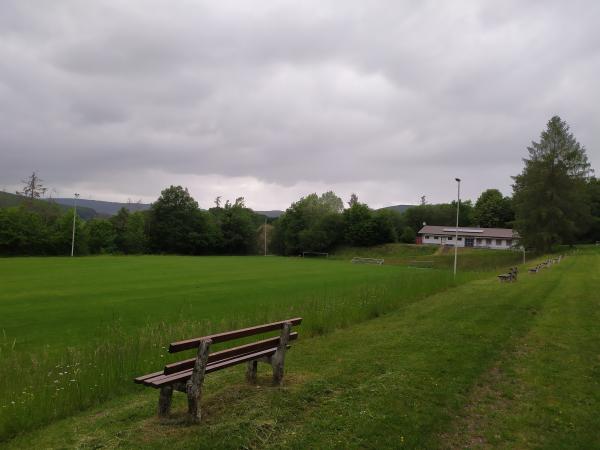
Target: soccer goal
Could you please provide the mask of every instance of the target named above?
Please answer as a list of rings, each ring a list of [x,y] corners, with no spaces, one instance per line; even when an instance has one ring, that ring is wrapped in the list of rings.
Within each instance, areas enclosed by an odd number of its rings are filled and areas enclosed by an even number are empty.
[[[319,252],[309,251],[305,251],[303,252],[302,253],[302,257],[313,258],[328,258],[329,254],[326,252]]]
[[[384,259],[380,258],[371,258],[356,257],[352,258],[351,263],[356,264],[370,264],[383,265],[384,263]]]

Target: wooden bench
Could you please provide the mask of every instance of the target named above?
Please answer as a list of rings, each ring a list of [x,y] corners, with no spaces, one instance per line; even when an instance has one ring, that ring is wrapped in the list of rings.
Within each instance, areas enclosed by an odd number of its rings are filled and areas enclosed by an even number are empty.
[[[500,282],[508,281],[513,282],[513,281],[517,281],[518,269],[517,267],[514,267],[510,268],[508,273],[498,275],[498,277]]]
[[[291,332],[292,326],[301,324],[303,318],[293,318],[287,320],[171,343],[168,352],[173,353],[194,349],[198,349],[196,357],[169,364],[161,371],[134,378],[135,383],[159,389],[158,415],[163,418],[169,414],[173,391],[176,390],[188,394],[188,419],[192,422],[199,422],[201,417],[199,405],[203,381],[206,374],[218,371],[238,364],[247,363],[246,380],[252,384],[256,381],[258,361],[272,365],[274,385],[280,385],[283,379],[285,354],[290,342],[298,338],[298,332]],[[211,353],[210,345],[274,331],[281,330],[278,336]]]
[[[550,267],[551,265],[560,263],[562,259],[562,255],[557,256],[559,257],[549,259],[541,263],[540,263],[534,267],[528,269],[528,272],[532,274],[536,274],[538,272],[542,269],[544,269]]]
[[[541,270],[548,267],[548,261],[544,261],[536,265],[535,267],[531,268],[528,269],[528,272],[532,274],[536,274],[537,273]]]

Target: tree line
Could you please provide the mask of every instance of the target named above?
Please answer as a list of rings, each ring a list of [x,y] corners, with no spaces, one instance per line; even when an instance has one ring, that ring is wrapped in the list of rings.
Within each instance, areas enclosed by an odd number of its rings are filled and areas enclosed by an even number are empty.
[[[121,208],[117,214],[109,218],[95,218],[85,221],[75,214],[73,209],[64,212],[55,204],[37,201],[30,196],[18,207],[0,208],[0,255],[65,255],[70,251],[73,223],[75,230],[75,255],[98,254],[127,254],[162,253],[191,255],[206,254],[255,254],[258,244],[257,233],[264,225],[264,217],[245,207],[243,198],[239,198],[234,202],[227,201],[207,210],[202,210],[186,189],[180,186],[172,186],[163,190],[161,195],[148,211],[129,212],[127,208]]]
[[[113,217],[84,220],[77,214],[73,221],[74,209],[64,210],[55,204],[40,201],[30,193],[19,207],[0,208],[0,255],[64,255],[70,252],[73,225],[75,229],[75,254],[142,254],[146,253],[195,255],[210,254],[245,255],[263,253],[265,233],[269,252],[284,255],[294,255],[306,251],[330,251],[338,245],[367,246],[393,242],[414,243],[418,231],[424,222],[432,224],[449,224],[454,220],[455,204],[422,205],[410,208],[402,214],[390,209],[373,210],[353,194],[345,209],[341,198],[331,191],[321,195],[311,194],[295,202],[277,219],[268,219],[246,207],[242,197],[221,204],[220,198],[216,199],[214,207],[203,211],[185,188],[176,185],[162,190],[161,195],[148,211],[131,212],[124,207]],[[510,208],[502,209],[505,200],[497,190],[490,190],[482,194],[475,207],[468,201],[461,204],[461,225],[475,224],[476,217],[481,217],[485,226],[505,225],[504,220],[512,213]]]
[[[137,254],[147,253],[197,255],[210,254],[245,255],[264,251],[266,233],[268,252],[284,255],[295,255],[305,251],[328,252],[341,245],[366,246],[395,242],[414,243],[417,233],[424,223],[431,225],[454,225],[457,203],[428,204],[423,200],[421,205],[412,207],[401,213],[391,209],[373,210],[353,193],[346,205],[332,190],[321,195],[311,194],[296,201],[278,218],[268,220],[245,206],[243,197],[222,204],[220,196],[215,201],[215,206],[204,211],[186,190],[178,185],[164,189],[148,211],[130,213],[125,207],[112,217],[87,220],[75,217],[75,253],[79,255],[108,253]],[[460,203],[459,225],[517,229],[525,247],[546,251],[555,245],[600,241],[600,180],[594,177],[585,149],[576,141],[567,124],[558,117],[552,117],[538,141],[528,147],[529,157],[524,159],[524,170],[514,177],[513,197],[503,196],[498,189],[485,189],[474,204],[469,200]],[[37,200],[43,187],[34,172],[35,179],[26,180],[22,195],[27,199],[20,207],[0,208],[0,255],[65,255],[70,249],[74,210],[65,212]]]
[[[546,252],[557,245],[600,241],[600,180],[595,178],[584,147],[576,140],[567,123],[555,115],[550,119],[538,142],[533,142],[527,149],[529,158],[524,158],[524,167],[521,173],[513,177],[513,197],[504,196],[497,188],[483,191],[474,205],[471,201],[460,202],[459,225],[492,228],[514,228],[519,234],[524,247]],[[414,242],[415,236],[423,224],[452,226],[456,219],[456,202],[430,205],[423,200],[421,205],[409,208],[402,214],[385,209],[375,211],[359,201],[354,193],[345,210],[341,201],[332,191],[319,196],[312,194],[294,203],[276,223],[273,239],[273,246],[279,254],[293,255],[305,250],[328,251],[341,244],[367,246],[391,242]]]

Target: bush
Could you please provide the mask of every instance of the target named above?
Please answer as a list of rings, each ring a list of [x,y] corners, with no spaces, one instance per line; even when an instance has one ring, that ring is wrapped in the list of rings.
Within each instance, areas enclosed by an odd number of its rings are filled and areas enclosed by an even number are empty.
[[[400,239],[401,242],[406,243],[415,243],[416,237],[416,233],[411,227],[407,226],[403,229]]]

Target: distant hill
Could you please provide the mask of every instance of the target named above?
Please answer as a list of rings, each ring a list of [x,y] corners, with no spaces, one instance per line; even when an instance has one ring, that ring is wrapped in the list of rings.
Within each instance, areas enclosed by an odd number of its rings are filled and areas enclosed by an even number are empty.
[[[255,213],[266,216],[269,218],[278,218],[285,212],[281,210],[271,210],[269,211],[255,211]],[[380,210],[387,209],[391,209],[400,213],[403,213],[407,209],[416,205],[393,205],[389,206],[378,209]]]
[[[402,213],[408,209],[417,205],[408,205],[400,204],[398,205],[394,205],[381,208],[379,209],[389,209]]]
[[[151,205],[142,203],[123,203],[95,200],[81,199],[81,198],[77,200],[78,209],[80,205],[94,210],[101,215],[116,215],[119,210],[124,207],[125,208],[132,212],[148,210]],[[52,200],[61,205],[73,206],[73,198],[56,198]]]
[[[285,211],[277,210],[272,210],[268,211],[254,211],[256,214],[263,215],[269,218],[277,218],[283,214],[284,212]]]
[[[72,206],[72,201],[68,204],[60,204],[52,199],[38,199],[32,200],[23,196],[2,191],[0,191],[0,208],[3,208],[19,206],[25,204],[32,209],[42,211],[51,212],[52,208],[56,208],[62,212],[69,210]],[[98,213],[94,209],[83,206],[77,208],[77,213],[82,219],[87,220],[98,216]]]
[[[128,203],[83,199],[77,199],[77,210],[81,218],[88,219],[100,216],[109,216],[116,215],[119,210],[124,207],[131,212],[150,210],[151,204],[141,203]],[[0,191],[0,208],[19,205],[24,202],[26,198],[18,195]],[[55,203],[62,211],[72,208],[73,202],[73,198],[54,198],[50,199],[37,200],[34,202],[49,203]],[[280,217],[285,212],[281,210],[272,210],[260,211],[256,210],[255,213],[272,219]],[[416,205],[405,205],[401,204],[381,208],[378,210],[389,209],[402,213],[407,209]]]
[[[0,190],[0,208],[19,206],[24,201],[24,197],[15,194],[11,194]]]

